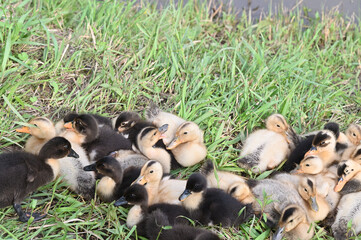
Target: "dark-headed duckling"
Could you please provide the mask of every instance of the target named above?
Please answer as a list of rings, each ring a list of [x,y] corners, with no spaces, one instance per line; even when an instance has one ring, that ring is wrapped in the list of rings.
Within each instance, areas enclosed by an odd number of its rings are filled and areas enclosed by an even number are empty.
[[[83,114],[75,117],[71,125],[65,125],[66,128],[72,129],[78,133],[83,143],[82,146],[86,151],[89,157],[90,161],[96,161],[112,152],[116,151],[120,149],[131,150],[131,144],[128,139],[125,138],[121,135],[116,133],[110,128],[106,126],[99,128],[97,122],[94,117],[88,114]]]
[[[280,240],[284,238],[288,240],[297,240],[301,239],[303,240],[307,240],[312,238],[314,234],[314,230],[312,226],[311,227],[312,222],[308,219],[305,210],[301,207],[295,204],[286,207],[282,212],[279,223],[278,222],[279,227],[272,239],[275,240]]]
[[[178,223],[183,224],[188,224],[188,220],[183,217],[189,217],[189,212],[183,207],[179,205],[170,204],[166,203],[160,203],[148,205],[148,196],[147,191],[144,186],[137,184],[133,184],[125,191],[124,196],[117,200],[114,204],[116,206],[120,206],[125,204],[136,205],[133,207],[139,207],[141,210],[141,214],[134,216],[129,211],[127,219],[127,226],[132,227],[135,223],[139,228],[139,224],[144,225],[140,227],[142,230],[145,223],[145,219],[149,213],[151,213],[159,208],[164,214],[166,214],[171,225]],[[134,220],[135,217],[138,220]]]
[[[204,176],[199,173],[193,173],[189,178],[187,182],[186,188],[179,198],[183,206],[191,213],[191,218],[199,222],[204,225],[213,224],[220,224],[224,227],[237,226],[246,221],[250,217],[253,212],[250,204],[245,205],[241,203],[222,190],[213,188],[207,188],[207,182]]]
[[[122,134],[123,134],[127,139],[129,134],[129,129],[130,129],[138,122],[142,121],[142,120],[138,113],[125,111],[126,112],[121,112],[115,120],[114,127],[115,130]]]
[[[160,140],[165,136],[163,135],[167,130],[169,125],[165,125],[158,128],[153,126],[149,126],[142,129],[138,134],[136,138],[136,145],[140,152],[150,159],[155,160],[161,163],[163,167],[163,172],[166,174],[170,172],[170,170],[179,167],[179,165],[170,151],[166,149],[164,143]]]
[[[340,192],[342,195],[355,192],[361,191],[361,166],[358,162],[351,160],[345,160],[340,163],[338,167],[338,175],[339,179],[337,184],[334,189],[336,192]]]
[[[25,151],[34,154],[38,154],[43,145],[52,138],[56,136],[56,132],[55,129],[53,122],[48,119],[49,118],[41,117],[37,117],[29,121],[30,126],[25,126],[16,130],[17,132],[26,133],[30,134],[31,136],[27,141],[25,145]]]
[[[179,224],[174,225],[170,228],[162,228],[166,226],[171,226],[171,225],[166,214],[159,209],[158,209],[149,214],[146,220],[146,236],[151,240],[170,240],[168,239],[177,240],[219,240],[220,238],[215,234],[210,231],[204,229],[192,227],[187,225]]]
[[[136,180],[140,173],[140,168],[134,167],[130,167],[123,170],[123,169],[117,160],[112,157],[107,156],[90,165],[84,167],[84,171],[94,171],[101,174],[103,176],[100,180],[98,184],[96,189],[97,193],[102,200],[106,202],[111,202],[120,198],[124,193],[125,189],[129,187],[134,180]]]
[[[178,163],[184,167],[192,166],[198,163],[204,159],[207,154],[207,150],[203,138],[203,132],[198,125],[193,122],[185,122],[178,127],[174,137],[167,147],[167,149],[171,150],[174,156]]]
[[[316,138],[319,140],[325,137],[325,132],[321,133],[322,129],[321,131],[313,132],[304,136],[296,146],[294,150],[291,153],[282,168],[284,171],[288,171],[288,172],[296,168],[296,167],[304,158],[306,153],[312,148],[314,139],[315,139],[316,135],[321,134]],[[330,132],[332,132],[334,136],[335,142],[334,148],[335,155],[337,149],[345,149],[345,145],[336,142],[336,139],[339,137],[340,133],[339,127],[338,123],[330,122],[326,124],[325,123],[324,130],[328,130],[328,134],[326,135],[330,135]]]
[[[165,137],[163,139],[164,145],[168,146],[175,136],[175,134],[179,126],[185,122],[185,120],[175,115],[161,110],[158,106],[153,103],[152,103],[147,110],[146,114],[147,116],[147,120],[153,123],[156,127],[160,127],[164,125],[164,124],[168,124],[168,129],[166,133],[164,133]]]
[[[361,200],[361,192],[354,192],[356,193],[351,193],[343,196],[340,201],[339,205],[337,207],[337,213],[335,221],[331,228],[334,236],[336,240],[350,239],[353,236],[357,236],[361,231],[361,210],[360,206]],[[349,229],[349,224],[351,221],[351,229]]]
[[[266,129],[261,129],[254,132],[248,136],[242,149],[240,156],[241,158],[236,162],[240,167],[248,169],[254,172],[262,172],[268,169],[272,169],[278,166],[281,162],[287,158],[291,150],[298,141],[298,137],[286,120],[281,114],[273,114],[266,119]]]
[[[24,213],[21,208],[21,203],[24,198],[39,187],[46,184],[55,179],[58,174],[59,168],[58,159],[68,156],[78,157],[75,151],[71,148],[71,144],[65,139],[61,137],[55,137],[48,141],[42,148],[38,156],[29,153],[23,152],[6,153],[0,155],[0,206],[1,208],[13,205],[13,206],[21,222],[27,222],[30,217],[33,216],[35,221],[39,220],[45,216],[35,213]]]

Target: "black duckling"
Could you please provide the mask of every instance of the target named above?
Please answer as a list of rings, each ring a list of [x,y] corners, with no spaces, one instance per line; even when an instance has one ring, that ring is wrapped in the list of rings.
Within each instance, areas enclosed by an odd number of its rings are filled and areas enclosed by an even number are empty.
[[[159,203],[151,205],[148,205],[148,195],[147,191],[144,186],[137,184],[133,184],[125,191],[124,196],[117,200],[114,204],[116,206],[120,206],[126,204],[135,205],[133,208],[137,207],[140,208],[140,215],[133,216],[131,211],[129,211],[127,219],[127,226],[131,227],[136,224],[138,228],[144,236],[144,228],[145,220],[148,215],[149,214],[158,209],[162,211],[167,216],[169,221],[171,225],[178,224],[187,224],[190,222],[185,218],[189,218],[189,212],[183,207],[179,205],[170,204],[166,203]],[[137,218],[137,220],[131,219],[133,218]]]
[[[35,221],[42,219],[45,215],[41,215],[37,213],[24,213],[21,208],[21,203],[24,198],[39,187],[46,184],[55,179],[58,174],[59,168],[58,159],[68,156],[77,157],[77,153],[71,148],[71,144],[65,139],[61,137],[55,137],[48,141],[42,148],[38,156],[24,152],[17,152],[1,154],[0,157],[0,206],[1,208],[13,205],[13,206],[21,222],[27,222],[32,215]]]
[[[304,240],[308,240],[312,238],[314,234],[314,230],[312,226],[312,221],[309,220],[306,213],[304,209],[298,205],[293,204],[286,207],[282,212],[279,223],[278,222],[279,227],[272,239],[275,240],[280,240],[284,237],[288,240],[297,240],[301,239]]]
[[[74,130],[79,133],[81,138],[82,146],[86,151],[89,157],[89,161],[96,161],[112,152],[116,151],[120,149],[129,150],[131,149],[131,144],[128,139],[125,138],[121,135],[114,132],[111,128],[106,126],[99,128],[97,123],[94,117],[88,114],[83,114],[75,117],[71,125],[66,124],[65,127],[70,128]]]
[[[305,156],[306,153],[312,148],[315,137],[320,133],[318,140],[319,140],[325,136],[320,132],[322,131],[318,131],[304,136],[296,146],[294,150],[291,153],[282,168],[283,170],[288,172],[296,168],[296,167],[302,160]],[[325,123],[324,130],[328,130],[334,134],[334,138],[336,139],[339,137],[340,133],[339,127],[338,123],[330,122],[326,124]],[[336,142],[334,148],[335,146],[335,151],[347,148],[344,144],[338,143]]]
[[[250,204],[245,205],[241,203],[221,189],[211,188],[207,188],[207,182],[204,176],[199,173],[193,173],[189,178],[187,182],[186,188],[179,198],[183,205],[190,213],[192,219],[199,221],[202,225],[215,224],[220,224],[224,227],[237,226],[246,221],[250,217],[253,212]]]
[[[123,134],[127,139],[129,134],[129,129],[133,127],[136,123],[142,121],[142,120],[138,113],[126,111],[125,112],[121,112],[115,120],[114,126],[114,130],[118,131],[118,132]]]
[[[187,225],[178,224],[174,225],[170,228],[162,228],[171,225],[166,214],[165,214],[159,209],[158,209],[149,214],[146,220],[146,236],[151,240],[170,240],[168,239],[177,240],[219,240],[220,238],[215,234],[210,231],[204,229],[192,227]]]
[[[123,170],[121,166],[117,160],[109,156],[107,156],[102,158],[96,162],[90,165],[84,167],[84,171],[94,171],[101,174],[103,176],[100,180],[97,186],[97,192],[102,201],[111,202],[120,198],[124,193],[125,189],[129,187],[132,182],[136,180],[140,173],[140,168],[134,167],[130,167]]]
[[[334,236],[336,240],[351,239],[352,236],[357,236],[361,231],[361,192],[354,192],[356,193],[351,193],[343,196],[340,201],[337,207],[337,213],[335,221],[331,227]],[[349,229],[349,224],[351,221],[351,229]]]
[[[167,130],[168,125],[166,124],[158,128],[153,126],[147,126],[140,130],[136,137],[136,146],[140,152],[148,158],[160,162],[163,168],[163,173],[168,174],[171,169],[175,169],[180,167],[179,163],[175,159],[171,151],[167,150],[166,147],[162,141],[163,135]]]
[[[273,114],[266,119],[266,129],[261,129],[254,132],[248,136],[245,142],[240,155],[241,158],[236,162],[240,167],[251,170],[254,172],[263,172],[268,169],[272,169],[276,167],[284,160],[288,157],[291,151],[298,142],[298,137],[292,128],[281,114]]]

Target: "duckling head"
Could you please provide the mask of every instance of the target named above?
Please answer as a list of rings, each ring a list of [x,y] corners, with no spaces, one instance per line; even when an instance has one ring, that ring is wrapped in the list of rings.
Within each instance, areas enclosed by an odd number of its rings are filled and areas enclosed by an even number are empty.
[[[297,139],[298,139],[297,135],[294,131],[292,127],[289,125],[283,115],[279,114],[271,114],[266,120],[266,128],[271,131],[282,134],[286,139],[288,143],[291,143]]]
[[[148,183],[152,183],[159,182],[161,179],[163,175],[163,170],[162,166],[159,162],[154,160],[149,160],[151,161],[146,162],[142,168],[139,177],[135,180],[133,184],[136,183],[136,184],[145,185]]]
[[[193,173],[189,178],[187,181],[186,188],[179,198],[179,201],[184,201],[190,196],[194,194],[195,195],[197,195],[202,194],[207,187],[207,183],[206,179],[202,174],[198,173]]]
[[[312,209],[312,210],[317,212],[319,209],[319,207],[317,203],[317,197],[316,199],[317,194],[316,187],[314,183],[311,179],[305,177],[303,178],[302,178],[298,187],[298,191],[300,195],[304,200],[308,202],[308,203]]]
[[[307,156],[313,155],[317,155],[323,152],[333,152],[335,151],[336,143],[336,138],[333,132],[329,130],[323,130],[319,132],[318,132],[314,138],[313,140],[311,149],[305,154],[305,158]]]
[[[38,117],[29,121],[29,124],[33,125],[31,126],[25,126],[15,130],[18,132],[31,134],[31,135],[36,137],[40,139],[48,139],[56,135],[55,130],[55,128],[53,124],[48,118],[42,117]]]
[[[346,135],[351,142],[355,145],[357,146],[358,145],[361,143],[361,126],[356,124],[351,124],[347,129],[346,131]]]
[[[132,185],[128,188],[127,189],[122,197],[117,200],[114,204],[114,206],[119,206],[127,204],[134,205],[142,205],[147,203],[148,201],[148,195],[146,190],[143,185],[135,184],[133,185]]]
[[[93,164],[83,167],[84,171],[95,171],[105,176],[107,176],[113,179],[114,180],[121,180],[123,171],[118,161],[112,157],[111,156],[107,156],[102,158]]]
[[[141,131],[138,135],[137,140],[138,146],[145,148],[151,147],[155,147],[155,144],[161,139],[165,137],[164,134],[168,129],[168,124],[165,124],[158,128],[151,126],[146,127],[141,130]]]
[[[179,145],[183,143],[195,141],[203,142],[203,131],[200,129],[198,125],[193,122],[187,121],[189,122],[185,122],[179,126],[175,134],[175,136],[166,148],[170,150],[175,148]]]
[[[252,194],[249,187],[245,182],[237,181],[230,185],[227,191],[231,196],[235,198],[239,201],[242,202],[247,198],[252,196]]]
[[[279,227],[274,236],[273,235],[273,240],[281,240],[285,232],[289,232],[296,228],[300,223],[307,221],[306,214],[303,209],[300,206],[293,204],[291,205],[290,205],[282,211],[282,212],[279,223]]]
[[[124,132],[124,131],[129,129],[134,126],[137,122],[141,120],[140,116],[136,113],[135,112],[131,112],[125,111],[126,112],[121,112],[117,118],[115,124],[115,128],[119,133]]]
[[[351,160],[345,160],[347,161],[342,161],[339,165],[337,171],[337,173],[339,177],[338,183],[336,185],[334,189],[334,191],[338,192],[341,191],[345,184],[350,180],[358,173],[361,171],[361,166],[358,162]]]
[[[324,167],[323,161],[318,156],[314,155],[309,155],[311,156],[306,156],[300,163],[297,171],[295,172],[298,173],[313,174],[317,174],[323,171]]]
[[[90,115],[86,114],[81,114],[83,115],[78,115],[73,119],[72,124],[69,122],[63,126],[65,127],[65,128],[74,130],[78,133],[84,136],[85,136],[85,142],[91,142],[95,140],[98,136],[99,134],[99,130],[98,125],[95,119],[95,118]]]
[[[51,158],[55,159],[59,159],[67,156],[77,158],[79,158],[79,155],[71,148],[71,144],[69,141],[62,137],[55,137],[51,139],[46,143],[44,145],[41,149],[39,153],[39,157],[46,159]]]

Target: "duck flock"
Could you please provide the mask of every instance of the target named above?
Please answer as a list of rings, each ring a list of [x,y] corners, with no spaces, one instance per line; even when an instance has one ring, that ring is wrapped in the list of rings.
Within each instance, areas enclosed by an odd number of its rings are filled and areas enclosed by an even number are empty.
[[[131,228],[136,225],[138,235],[153,239],[191,239],[204,240],[221,239],[218,235],[209,230],[193,226],[190,222],[206,226],[237,227],[255,215],[263,219],[268,226],[274,230],[273,239],[312,239],[316,222],[325,227],[330,227],[335,239],[344,239],[361,233],[361,125],[351,124],[344,133],[340,132],[338,124],[333,122],[326,123],[323,129],[303,135],[297,135],[281,114],[272,114],[266,120],[266,129],[257,130],[249,135],[243,145],[237,164],[243,169],[258,173],[277,168],[267,179],[258,180],[246,178],[230,172],[218,170],[211,161],[205,161],[199,172],[194,173],[186,180],[176,179],[169,174],[171,170],[195,165],[206,158],[207,151],[203,138],[203,132],[197,124],[161,110],[157,105],[151,103],[144,121],[136,112],[122,112],[113,120],[99,115],[70,113],[55,124],[45,117],[36,117],[16,132],[31,134],[25,145],[25,151],[0,154],[0,207],[13,206],[21,222],[27,222],[32,216],[35,221],[45,218],[45,214],[23,212],[21,203],[29,193],[59,177],[68,184],[69,188],[89,201],[97,194],[102,201],[130,208],[125,225]]]

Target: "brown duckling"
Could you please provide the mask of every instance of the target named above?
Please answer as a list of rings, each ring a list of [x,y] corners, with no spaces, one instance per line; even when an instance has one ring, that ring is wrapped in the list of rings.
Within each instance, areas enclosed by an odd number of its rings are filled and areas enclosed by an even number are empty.
[[[179,126],[185,122],[185,120],[175,115],[161,110],[158,106],[153,103],[152,103],[148,109],[146,113],[148,121],[152,122],[155,126],[160,127],[164,125],[164,124],[168,124],[168,128],[167,132],[164,133],[165,137],[163,139],[164,145],[168,146],[175,136],[175,134]]]
[[[63,125],[68,129],[72,129],[78,133],[80,139],[79,142],[82,142],[82,146],[86,151],[88,155],[91,162],[96,161],[112,152],[122,149],[127,150],[131,150],[131,144],[129,140],[125,138],[121,135],[114,132],[111,128],[107,126],[99,127],[97,121],[92,115],[88,114],[76,115],[71,125],[70,123]]]
[[[167,147],[167,149],[171,150],[174,156],[178,163],[184,167],[192,166],[198,163],[204,159],[207,154],[207,150],[203,138],[203,132],[198,125],[193,122],[188,121],[183,123],[178,127],[174,137]]]
[[[298,136],[288,124],[285,118],[279,114],[273,114],[266,119],[266,129],[261,129],[254,132],[247,138],[240,155],[242,157],[237,162],[239,166],[253,171],[254,172],[262,172],[268,169],[272,169],[276,167],[284,160],[285,160],[290,153],[291,148],[298,142]]]
[[[233,182],[226,191],[228,193],[233,197],[239,201],[244,204],[250,204],[254,203],[255,199],[255,198],[251,190],[248,185],[245,181],[240,181],[236,182]]]
[[[282,212],[278,225],[279,227],[272,239],[275,240],[281,240],[283,237],[289,240],[299,240],[297,239],[307,240],[312,238],[314,234],[314,230],[312,226],[312,221],[308,220],[307,215],[304,209],[298,205],[292,204],[285,208]]]
[[[246,205],[241,203],[221,189],[211,188],[207,188],[207,182],[204,176],[199,173],[193,173],[189,178],[184,192],[180,195],[179,200],[182,201],[182,205],[189,211],[192,219],[197,221],[204,225],[214,224],[216,225],[220,224],[224,227],[237,226],[246,221],[253,213],[251,204]]]
[[[149,204],[160,203],[167,203],[176,204],[180,205],[180,201],[178,199],[179,196],[183,191],[186,185],[186,180],[180,180],[172,179],[168,176],[163,177],[163,170],[162,166],[158,161],[150,160],[144,165],[138,178],[135,182],[136,183],[141,185],[145,185],[146,189],[147,189],[148,193]]]
[[[33,126],[25,126],[16,130],[17,132],[26,133],[30,134],[31,136],[27,141],[25,145],[25,151],[30,153],[37,154],[38,154],[43,145],[52,138],[56,136],[56,133],[54,125],[48,118],[44,117],[37,117],[33,119],[28,122]]]
[[[1,154],[0,157],[0,206],[1,208],[13,205],[13,206],[21,222],[27,222],[32,215],[35,221],[42,219],[45,215],[41,215],[37,213],[24,213],[21,208],[21,203],[24,198],[39,187],[46,184],[55,179],[58,174],[59,168],[58,159],[68,156],[77,157],[76,152],[71,148],[71,144],[65,139],[61,137],[55,137],[48,141],[41,149],[38,156],[25,152],[17,152]]]
[[[123,169],[117,160],[112,157],[108,156],[102,158],[96,162],[90,165],[84,167],[84,171],[94,171],[102,175],[96,189],[97,193],[102,200],[106,202],[111,202],[120,198],[124,193],[125,189],[129,187],[134,180],[136,180],[140,173],[140,168],[136,167],[129,167],[123,170]]]

